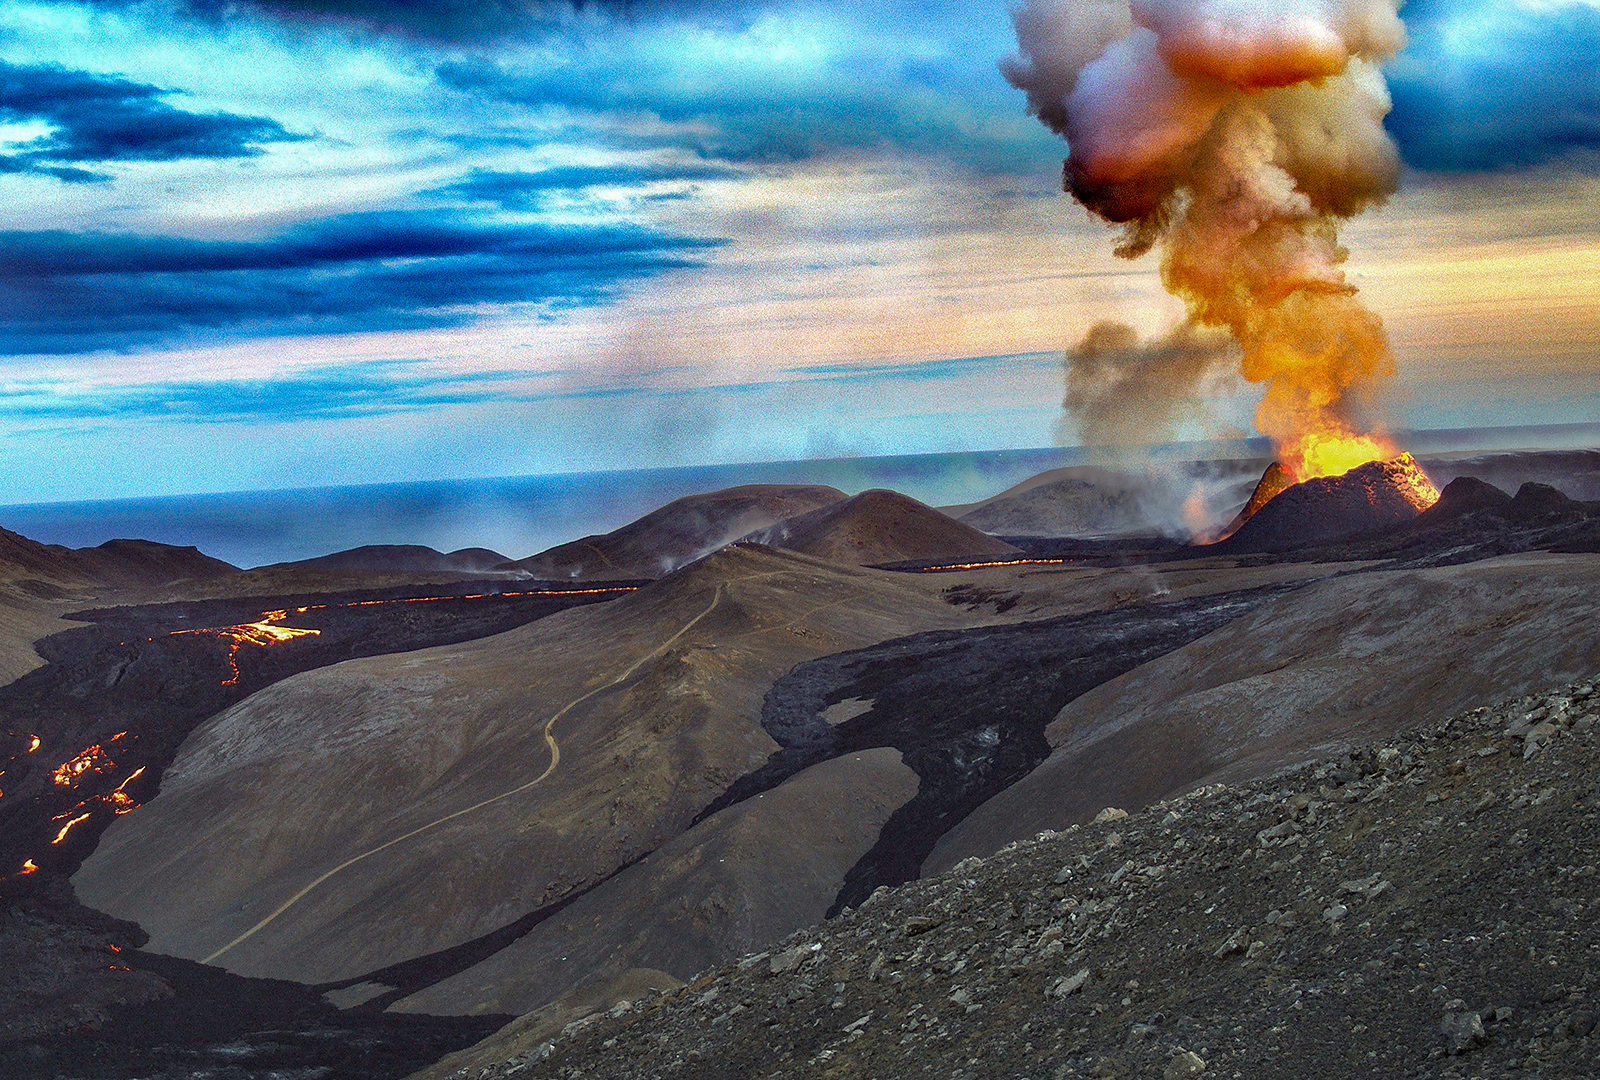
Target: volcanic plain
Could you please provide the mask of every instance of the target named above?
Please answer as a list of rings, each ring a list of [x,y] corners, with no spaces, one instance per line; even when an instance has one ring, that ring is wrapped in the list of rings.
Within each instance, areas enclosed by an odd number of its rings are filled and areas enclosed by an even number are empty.
[[[881,898],[1038,834],[1081,826],[1109,805],[1132,811],[1218,784],[1248,784],[1433,725],[1457,713],[1600,672],[1600,508],[1584,501],[1594,458],[1576,454],[1423,461],[1444,496],[1419,506],[1349,482],[1304,489],[1210,549],[1150,532],[1096,539],[1062,529],[1080,511],[1106,525],[1160,495],[1123,476],[1051,475],[951,516],[893,493],[751,487],[682,500],[616,532],[517,562],[480,549],[374,548],[245,572],[187,550],[126,543],[71,553],[7,534],[0,614],[5,770],[0,777],[0,941],[21,976],[1,990],[0,1073],[46,1077],[403,1076],[451,1053],[430,1075],[467,1074],[574,1039],[565,1030]],[[1263,466],[1220,463],[1194,469],[1243,503]],[[826,1075],[834,1056],[787,1065],[782,1075]],[[680,1063],[682,1075],[733,1075]]]

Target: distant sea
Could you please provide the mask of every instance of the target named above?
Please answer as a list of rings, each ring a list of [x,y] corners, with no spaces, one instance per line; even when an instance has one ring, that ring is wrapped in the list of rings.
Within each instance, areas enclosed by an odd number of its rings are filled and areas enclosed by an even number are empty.
[[[1087,454],[1077,447],[1009,450],[763,463],[240,492],[165,497],[0,506],[0,525],[38,541],[76,547],[92,546],[114,538],[138,538],[189,546],[244,567],[301,559],[368,544],[423,544],[443,551],[485,546],[515,559],[585,535],[609,531],[678,497],[742,484],[823,483],[853,494],[871,488],[892,488],[934,506],[968,503],[991,496],[1044,470],[1085,463]],[[1600,445],[1600,425],[1564,425],[1558,428],[1501,428],[1467,432],[1423,431],[1405,436],[1405,445],[1429,453],[1474,449]],[[1265,455],[1265,442],[1254,440],[1167,447],[1160,454],[1169,461]]]

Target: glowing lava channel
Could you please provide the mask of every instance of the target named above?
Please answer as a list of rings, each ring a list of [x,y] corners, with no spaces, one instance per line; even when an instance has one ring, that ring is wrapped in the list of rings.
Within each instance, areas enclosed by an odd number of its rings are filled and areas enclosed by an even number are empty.
[[[1034,565],[1064,565],[1073,562],[1073,560],[1058,558],[1022,559],[1000,561],[964,563],[932,566],[918,568],[917,572],[929,573],[934,572]]]
[[[169,636],[204,635],[218,637],[229,644],[228,659],[231,675],[220,685],[227,686],[238,685],[241,675],[237,663],[239,652],[246,644],[267,647],[305,637],[321,636],[322,631],[318,629],[287,627],[281,624],[290,616],[288,608],[264,612],[258,621],[224,627],[190,629],[171,631]],[[301,606],[294,609],[296,615],[319,610],[344,609],[402,603],[420,603],[512,597],[588,595],[638,591],[635,585],[559,590],[537,590],[491,593],[399,598]]]
[[[82,776],[90,772],[98,773],[107,771],[115,766],[102,744],[95,744],[86,748],[69,760],[56,768],[52,773],[53,782],[58,786],[75,787]],[[125,730],[117,733],[108,740],[106,746],[115,743],[127,736],[129,732]]]

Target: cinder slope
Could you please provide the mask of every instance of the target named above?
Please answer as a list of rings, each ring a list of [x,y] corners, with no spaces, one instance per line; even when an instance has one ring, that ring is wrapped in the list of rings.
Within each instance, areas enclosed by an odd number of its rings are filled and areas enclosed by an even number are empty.
[[[465,548],[447,553],[422,545],[366,545],[304,560],[274,564],[260,569],[276,570],[281,569],[362,571],[379,571],[409,573],[449,572],[476,573],[490,570],[507,562],[506,556],[485,548]]]
[[[1287,775],[1238,787],[1213,787],[1121,820],[1042,837],[938,879],[910,884],[753,956],[707,971],[681,989],[564,1029],[550,1043],[454,1080],[626,1080],[1062,1078],[1313,1080],[1538,1076],[1547,1080],[1594,1080],[1597,1050],[1594,958],[1600,947],[1593,854],[1600,845],[1600,699],[1590,681],[1557,692],[1473,712]]]
[[[128,587],[151,586],[187,579],[205,579],[238,573],[237,567],[205,555],[192,546],[181,547],[140,540],[115,539],[94,547],[75,549],[43,544],[8,530],[0,529],[0,581],[23,583],[34,581],[50,586],[95,586]]]
[[[807,769],[772,791],[711,816],[581,899],[532,933],[476,967],[404,1001],[398,1008],[436,1014],[468,1010],[525,1013],[567,993],[578,979],[613,978],[632,968],[662,970],[682,981],[725,959],[750,951],[824,917],[849,868],[872,846],[889,815],[917,792],[918,779],[896,750],[880,748],[831,760]]]
[[[968,855],[987,855],[1009,841],[1088,819],[1107,804],[1132,809],[1206,783],[1261,775],[1353,739],[1376,737],[1443,717],[1470,705],[1580,676],[1600,666],[1600,556],[1523,555],[1457,566],[1353,575],[1294,592],[1200,640],[1113,680],[1069,703],[1046,732],[1054,750],[1042,766],[974,812],[943,837],[923,869],[934,873]]]
[[[135,540],[114,540],[93,548],[76,549],[44,544],[0,527],[0,684],[8,683],[42,664],[33,646],[41,638],[76,624],[61,621],[59,615],[104,595],[106,591],[145,588],[177,581],[213,581],[238,574],[237,568],[203,554],[193,547],[180,547]]]
[[[874,489],[821,509],[782,521],[754,538],[833,562],[862,565],[945,560],[957,561],[1018,554],[1018,549],[917,501],[893,491]]]
[[[1263,479],[1230,535],[1210,547],[1216,554],[1275,553],[1374,534],[1414,521],[1437,498],[1437,492],[1424,490],[1429,481],[1407,453],[1391,460],[1367,462],[1343,474],[1316,478],[1287,486],[1276,462]]]
[[[657,577],[776,522],[842,500],[845,494],[831,487],[802,485],[747,485],[678,499],[613,532],[586,537],[504,565],[542,579],[559,580],[639,579]]]
[[[763,762],[775,746],[758,725],[760,702],[767,687],[797,661],[927,628],[954,625],[963,619],[926,579],[832,566],[748,545],[720,553],[620,601],[562,613],[498,636],[459,645],[345,663],[287,679],[235,706],[191,734],[153,801],[113,824],[75,880],[84,901],[142,923],[160,951],[216,961],[239,972],[317,982],[345,978],[476,938],[600,879],[677,835],[731,780]]]
[[[1016,536],[1096,536],[1148,530],[1149,522],[1141,510],[1139,486],[1134,478],[1091,466],[1078,466],[1046,471],[978,503],[940,508],[944,513],[966,524],[993,535]]]

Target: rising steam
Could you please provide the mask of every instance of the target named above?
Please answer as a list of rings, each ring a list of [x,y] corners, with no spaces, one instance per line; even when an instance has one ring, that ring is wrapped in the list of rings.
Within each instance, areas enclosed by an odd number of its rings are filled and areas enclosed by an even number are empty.
[[[1186,322],[1164,338],[1141,342],[1133,328],[1118,322],[1101,322],[1092,327],[1080,344],[1066,354],[1063,411],[1075,421],[1079,440],[1098,449],[1147,445],[1154,436],[1173,435],[1180,419],[1198,408],[1200,401],[1224,363],[1231,362],[1238,353],[1231,339],[1218,331],[1206,331]]]
[[[1164,285],[1185,301],[1195,324],[1228,329],[1240,345],[1240,373],[1265,387],[1255,423],[1274,442],[1285,465],[1299,480],[1340,472],[1395,450],[1361,418],[1374,389],[1394,372],[1382,322],[1359,302],[1341,267],[1348,252],[1337,242],[1337,223],[1390,195],[1400,172],[1397,151],[1381,125],[1391,103],[1378,65],[1404,43],[1394,0],[1093,0],[1026,0],[1013,14],[1021,53],[1002,66],[1009,81],[1027,92],[1031,110],[1070,143],[1063,186],[1093,213],[1126,227],[1118,254],[1133,258],[1160,244]]]

